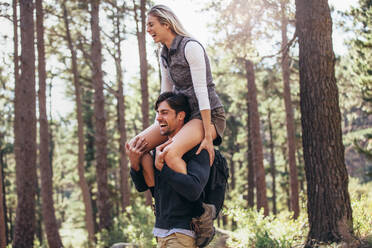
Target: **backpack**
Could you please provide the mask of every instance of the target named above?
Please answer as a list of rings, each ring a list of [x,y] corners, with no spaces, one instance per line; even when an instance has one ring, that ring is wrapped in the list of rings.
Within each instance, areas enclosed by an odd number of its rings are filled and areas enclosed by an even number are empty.
[[[212,166],[211,167],[209,178],[207,183],[204,189],[204,202],[209,204],[213,204],[216,209],[216,215],[214,219],[216,219],[219,213],[223,206],[228,180],[229,174],[229,170],[226,159],[220,152],[220,151],[215,149],[215,158]]]

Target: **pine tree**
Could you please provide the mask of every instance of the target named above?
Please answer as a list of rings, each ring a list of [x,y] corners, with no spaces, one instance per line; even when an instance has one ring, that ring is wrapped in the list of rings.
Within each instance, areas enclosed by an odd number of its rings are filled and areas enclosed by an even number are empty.
[[[18,199],[16,215],[16,221],[14,233],[14,241],[13,246],[19,248],[25,248],[32,247],[35,233],[35,200],[37,180],[36,167],[36,104],[35,81],[35,59],[34,36],[34,22],[33,18],[34,4],[32,0],[20,0],[21,49],[21,75],[15,87],[15,121],[14,125],[15,143],[16,171],[17,199]]]
[[[290,175],[290,191],[291,209],[294,213],[294,218],[297,219],[300,211],[299,206],[298,178],[295,151],[296,153],[295,138],[295,131],[293,110],[291,97],[290,82],[290,67],[288,42],[287,33],[288,18],[287,16],[286,9],[288,4],[288,0],[283,0],[280,2],[281,14],[281,23],[282,43],[281,47],[282,51],[281,62],[283,83],[284,87],[284,93],[283,91],[285,105],[286,115],[287,142],[288,150],[289,171]]]
[[[296,0],[296,26],[299,42],[300,90],[300,99],[304,157],[307,182],[308,208],[308,216],[310,228],[306,247],[312,247],[318,242],[347,242],[350,248],[356,246],[354,242],[352,212],[348,190],[348,176],[344,160],[344,149],[342,141],[341,118],[338,100],[338,91],[334,71],[335,59],[332,42],[332,23],[328,1],[324,0],[309,1],[305,0]]]
[[[45,59],[44,36],[44,15],[43,11],[42,0],[36,0],[36,15],[37,37],[38,59],[38,71],[39,89],[38,93],[39,113],[39,120],[40,126],[39,130],[40,136],[39,160],[40,166],[41,186],[42,210],[43,219],[49,247],[54,248],[59,248],[63,246],[58,230],[58,225],[55,213],[53,194],[53,179],[52,164],[49,155],[49,126],[47,117],[46,102],[46,78]]]
[[[97,201],[99,218],[99,229],[110,229],[112,224],[111,210],[112,206],[108,185],[108,176],[107,171],[108,167],[107,154],[107,146],[106,115],[104,105],[103,83],[102,64],[102,58],[101,49],[102,45],[100,39],[99,16],[99,0],[91,0],[91,28],[92,36],[91,57],[93,68],[93,77],[92,81],[94,89],[94,104],[95,136],[96,158],[96,172],[98,191]]]
[[[90,247],[95,243],[95,230],[93,216],[93,209],[91,199],[91,195],[89,191],[89,187],[87,181],[85,177],[84,158],[85,154],[84,143],[84,124],[82,110],[82,99],[81,85],[79,79],[79,74],[77,62],[76,50],[73,43],[71,35],[69,21],[69,17],[66,5],[66,1],[63,1],[62,7],[63,11],[63,16],[65,27],[66,33],[65,38],[68,44],[69,49],[71,54],[71,68],[73,76],[73,80],[75,93],[76,110],[76,114],[78,134],[78,161],[77,166],[79,178],[79,185],[82,192],[83,199],[85,210],[85,224],[88,234],[88,241]]]

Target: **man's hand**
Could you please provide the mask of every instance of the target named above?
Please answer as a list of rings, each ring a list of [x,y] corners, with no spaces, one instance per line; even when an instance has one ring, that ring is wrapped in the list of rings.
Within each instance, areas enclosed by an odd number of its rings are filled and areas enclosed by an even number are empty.
[[[132,144],[126,143],[125,146],[126,153],[130,161],[131,165],[131,166],[135,171],[139,171],[140,167],[140,161],[142,156],[146,149],[146,146],[149,144],[141,137],[137,137],[132,141],[134,142],[129,142]]]
[[[164,143],[156,148],[155,165],[156,168],[160,171],[161,171],[164,165],[164,160],[165,156],[168,151],[169,150],[165,148],[174,140],[170,139]]]

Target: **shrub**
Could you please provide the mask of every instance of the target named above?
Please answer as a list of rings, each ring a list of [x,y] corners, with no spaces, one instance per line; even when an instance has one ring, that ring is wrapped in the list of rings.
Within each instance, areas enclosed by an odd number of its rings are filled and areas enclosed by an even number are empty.
[[[97,235],[97,247],[111,247],[114,243],[124,242],[136,244],[140,247],[153,247],[155,243],[152,233],[152,229],[154,225],[155,218],[151,208],[143,204],[133,207],[129,207],[126,209],[126,213],[123,214],[114,219],[113,228],[109,231],[105,230]]]

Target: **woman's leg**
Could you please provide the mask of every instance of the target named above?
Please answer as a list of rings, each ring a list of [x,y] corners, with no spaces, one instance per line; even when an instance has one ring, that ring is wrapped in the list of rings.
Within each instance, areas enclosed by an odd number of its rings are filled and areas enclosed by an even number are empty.
[[[168,166],[175,171],[180,173],[187,174],[186,164],[182,157],[186,152],[190,150],[197,145],[203,140],[204,136],[204,130],[202,120],[198,119],[192,119],[184,125],[180,131],[173,137],[173,142],[167,146],[167,153],[165,156],[165,161]],[[212,131],[212,137],[214,140],[217,136],[216,130],[213,124],[210,124],[213,126]]]
[[[149,154],[151,153],[145,152],[147,153],[144,153],[141,159],[141,164],[143,168],[143,175],[146,183],[148,187],[154,187],[155,185],[154,172],[153,161],[153,157]]]
[[[153,124],[144,130],[129,141],[129,144],[132,144],[136,137],[140,137],[144,138],[147,143],[146,151],[149,151],[153,149],[157,146],[163,143],[167,140],[167,137],[160,134],[160,129],[159,125],[154,123],[155,124]]]

